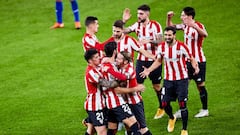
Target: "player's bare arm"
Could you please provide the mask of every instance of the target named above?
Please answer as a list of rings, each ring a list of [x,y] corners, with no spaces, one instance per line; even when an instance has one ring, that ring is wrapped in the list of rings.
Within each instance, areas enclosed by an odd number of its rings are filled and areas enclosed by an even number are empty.
[[[156,39],[152,40],[154,39],[143,39],[139,40],[139,42],[142,46],[144,44],[151,43],[155,45],[158,45],[161,41],[162,43],[162,37],[163,37],[161,33],[159,33],[155,35]]]
[[[143,54],[145,56],[151,59],[155,60],[156,58],[154,55],[147,51],[142,48],[138,50],[140,51],[139,52]]]
[[[125,8],[123,12],[122,20],[124,24],[128,21],[131,17],[130,9],[129,8]],[[131,29],[127,28],[124,28],[124,33],[127,34],[131,33],[132,32]]]
[[[124,24],[125,23],[131,18],[130,8],[129,10],[129,8],[125,8],[123,12],[122,20]]]
[[[192,20],[186,19],[185,22],[186,25],[190,27],[192,27],[197,30],[200,36],[207,37],[208,35],[207,31],[206,30],[201,28],[196,24],[194,20]]]
[[[132,88],[118,87],[114,88],[115,92],[119,94],[125,94],[135,92],[144,92],[145,88],[146,87],[142,84],[138,84],[138,85]]]
[[[194,75],[198,74],[200,70],[199,69],[198,63],[192,55],[190,59],[191,64],[194,69],[195,70]]]
[[[208,35],[207,31],[205,29],[201,29],[196,23],[193,25],[193,29],[194,27],[198,32],[200,36],[207,37]]]
[[[100,79],[99,81],[99,85],[103,86],[104,87],[111,88],[115,88],[119,86],[118,82],[114,80],[115,81],[109,81],[105,79]]]
[[[154,70],[162,64],[162,61],[159,57],[158,60],[157,58],[149,68],[143,67],[144,69],[144,71],[140,73],[140,77],[145,78],[146,77]]]
[[[174,16],[174,12],[173,11],[169,11],[167,14],[166,25],[169,26],[175,26],[172,21],[172,17]]]

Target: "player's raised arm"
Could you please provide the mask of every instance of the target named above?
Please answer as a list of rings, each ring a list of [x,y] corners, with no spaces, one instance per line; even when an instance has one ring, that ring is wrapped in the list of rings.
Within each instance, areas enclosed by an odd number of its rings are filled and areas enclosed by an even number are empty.
[[[129,8],[125,8],[123,12],[122,20],[124,24],[125,23],[131,18],[130,8],[129,10]]]
[[[167,14],[166,25],[169,26],[174,26],[173,22],[172,21],[172,17],[174,16],[174,12],[173,11],[169,11]]]

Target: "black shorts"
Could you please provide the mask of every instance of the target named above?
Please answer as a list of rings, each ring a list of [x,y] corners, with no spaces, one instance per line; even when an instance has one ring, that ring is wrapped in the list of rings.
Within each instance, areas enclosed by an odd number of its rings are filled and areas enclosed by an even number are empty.
[[[101,110],[97,111],[87,111],[88,115],[88,122],[92,124],[94,125],[92,126],[102,126],[107,125],[107,116],[106,118],[107,114],[107,111],[105,110]]]
[[[172,81],[164,80],[164,82],[162,90],[163,100],[161,101],[165,102],[176,101],[177,98],[179,100],[177,101],[182,101],[187,100],[188,94],[188,79],[182,79],[184,80],[180,80]]]
[[[137,60],[136,65],[136,78],[138,83],[141,84],[143,83],[146,78],[139,77],[141,76],[139,74],[144,70],[143,67],[143,66],[147,68],[151,66],[154,61],[143,61]],[[148,77],[149,77],[152,82],[152,84],[160,84],[162,71],[162,65],[160,65],[160,66],[150,73]]]
[[[194,71],[194,69],[191,64],[190,62],[187,62],[188,75],[190,80],[193,79],[196,83],[200,83],[205,82],[206,68],[206,62],[204,62],[198,63],[200,71],[199,72],[197,75],[193,75]]]
[[[146,127],[146,122],[145,118],[144,107],[143,102],[140,102],[136,104],[129,104],[130,107],[137,120],[139,124],[141,129]]]
[[[128,104],[123,104],[125,105],[119,106],[118,107],[108,110],[108,121],[111,122],[116,123],[121,122],[125,119],[130,117],[134,115],[133,114]]]

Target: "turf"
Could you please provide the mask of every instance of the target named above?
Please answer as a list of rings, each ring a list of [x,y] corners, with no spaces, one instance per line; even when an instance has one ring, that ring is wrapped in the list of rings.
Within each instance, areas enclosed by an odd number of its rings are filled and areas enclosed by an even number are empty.
[[[83,51],[81,39],[85,30],[85,26],[80,30],[75,30],[73,20],[70,3],[66,0],[64,3],[63,19],[66,27],[62,29],[50,30],[49,27],[55,22],[54,1],[44,0],[35,1],[27,0],[2,0],[0,3],[0,64],[0,135],[6,135],[23,134],[36,135],[47,134],[51,135],[84,134],[86,128],[81,125],[81,120],[86,117],[86,113],[83,108],[83,104],[86,94],[84,83],[84,75],[86,64],[83,58]],[[111,26],[114,21],[121,18],[122,11],[125,7],[129,7],[132,12],[132,19],[125,25],[129,25],[136,21],[136,8],[141,4],[146,3],[150,5],[151,9],[151,19],[159,21],[164,29],[167,10],[172,10],[176,13],[173,22],[180,22],[180,13],[182,8],[186,6],[193,6],[197,11],[196,19],[202,22],[205,26],[210,36],[205,39],[204,46],[204,51],[207,58],[207,69],[206,86],[209,93],[209,105],[210,117],[199,119],[193,118],[194,114],[199,110],[201,106],[199,96],[194,83],[192,82],[189,87],[189,99],[188,103],[189,113],[189,124],[188,129],[190,135],[200,135],[204,134],[211,135],[236,135],[240,134],[240,120],[238,117],[240,110],[239,94],[240,90],[239,83],[240,78],[239,25],[240,16],[238,15],[240,6],[238,0],[210,0],[206,1],[202,0],[197,1],[189,0],[173,0],[169,1],[149,0],[127,1],[117,0],[113,1],[109,0],[90,0],[88,1],[78,1],[81,14],[81,21],[84,25],[84,20],[88,15],[98,16],[100,25],[99,31],[97,35],[100,41],[106,40],[111,34]],[[176,135],[180,134],[181,126],[181,121],[177,121],[174,133],[167,133],[166,128],[168,119],[166,115],[161,119],[153,121],[153,117],[157,108],[157,99],[152,89],[149,81],[145,81],[146,90],[143,94],[145,108],[145,112],[148,126],[154,135]],[[177,33],[179,41],[183,39],[182,32]],[[174,110],[177,110],[177,104],[173,102]]]

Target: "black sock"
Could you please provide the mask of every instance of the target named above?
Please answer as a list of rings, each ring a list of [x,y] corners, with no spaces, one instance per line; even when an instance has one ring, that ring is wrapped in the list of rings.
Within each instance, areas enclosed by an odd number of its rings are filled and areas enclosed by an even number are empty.
[[[149,130],[142,135],[152,135],[152,134]]]
[[[200,97],[202,105],[202,109],[207,109],[208,107],[208,94],[206,89],[205,86],[201,86],[199,87],[200,91]]]
[[[163,109],[161,102],[161,98],[162,94],[161,93],[162,89],[159,90],[161,91],[156,91],[156,93],[158,100],[159,104],[159,108]]]
[[[91,135],[87,132],[85,132],[85,135]]]
[[[171,103],[167,103],[167,105],[164,109],[165,111],[168,115],[170,119],[174,119],[173,113],[172,112],[172,108],[170,104]]]
[[[132,135],[132,132],[131,131],[127,131],[127,135]]]
[[[107,134],[108,135],[115,135],[117,131],[117,129],[108,129]]]
[[[182,123],[183,128],[181,129],[186,130],[187,129],[188,117],[188,110],[186,107],[185,109],[181,109],[181,113]]]
[[[141,133],[139,131],[139,127],[137,122],[133,124],[130,128],[131,132],[132,130],[133,135],[141,135]]]

